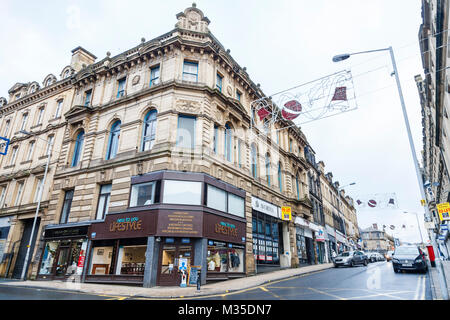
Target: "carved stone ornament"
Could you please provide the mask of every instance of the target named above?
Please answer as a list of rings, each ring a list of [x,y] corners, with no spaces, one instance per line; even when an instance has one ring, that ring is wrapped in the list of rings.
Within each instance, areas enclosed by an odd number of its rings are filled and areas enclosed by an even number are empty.
[[[198,114],[200,111],[200,105],[198,102],[187,100],[178,100],[176,103],[176,109],[181,112],[184,112]]]
[[[227,86],[227,92],[230,97],[232,94],[232,88],[229,86]]]
[[[132,81],[132,85],[137,85],[140,81],[140,75],[137,75],[133,77]]]

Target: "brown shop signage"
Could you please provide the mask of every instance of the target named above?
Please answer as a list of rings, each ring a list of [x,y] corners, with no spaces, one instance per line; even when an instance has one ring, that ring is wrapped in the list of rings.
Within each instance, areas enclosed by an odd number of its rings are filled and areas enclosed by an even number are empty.
[[[129,218],[125,218],[120,218],[115,221],[110,222],[109,231],[114,232],[133,231],[142,230],[142,221],[141,219],[137,217],[133,217]]]
[[[182,236],[187,237],[202,237],[203,213],[201,212],[172,211],[164,211],[160,210],[158,218],[157,236],[173,236],[178,237]]]

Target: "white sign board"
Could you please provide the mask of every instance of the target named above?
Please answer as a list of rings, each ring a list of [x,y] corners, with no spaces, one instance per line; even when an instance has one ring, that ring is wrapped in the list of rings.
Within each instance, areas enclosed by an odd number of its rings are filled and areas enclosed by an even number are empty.
[[[281,208],[261,199],[254,197],[252,197],[252,208],[255,210],[274,217],[277,218],[281,219]]]

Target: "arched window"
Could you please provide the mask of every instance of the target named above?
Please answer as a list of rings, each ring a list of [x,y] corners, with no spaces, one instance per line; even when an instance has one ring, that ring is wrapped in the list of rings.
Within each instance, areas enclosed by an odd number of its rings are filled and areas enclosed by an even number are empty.
[[[279,188],[280,192],[283,192],[282,181],[281,163],[280,161],[278,164],[278,180]]]
[[[271,167],[270,160],[270,156],[267,152],[265,159],[266,174],[268,186],[272,185],[271,184],[271,174],[270,169],[271,171],[270,165]]]
[[[120,129],[121,121],[117,121],[112,124],[111,129],[109,140],[107,153],[106,160],[112,159],[116,156],[118,149],[119,140],[120,134]]]
[[[251,146],[251,160],[252,176],[255,178],[257,178],[257,152],[256,145],[253,143]]]
[[[72,162],[71,166],[73,167],[77,166],[81,158],[82,150],[83,150],[84,136],[85,135],[84,130],[81,130],[78,134],[75,143],[75,145],[73,153]]]
[[[224,153],[226,160],[231,162],[232,160],[232,128],[228,122],[225,126],[225,130],[224,149]]]
[[[144,119],[143,130],[142,147],[142,151],[150,150],[153,147],[156,135],[156,123],[157,111],[155,110],[150,110],[146,115]]]

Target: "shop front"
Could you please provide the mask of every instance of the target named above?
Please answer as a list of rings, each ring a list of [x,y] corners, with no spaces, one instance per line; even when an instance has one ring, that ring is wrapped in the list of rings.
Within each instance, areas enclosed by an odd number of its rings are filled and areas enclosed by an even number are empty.
[[[44,233],[44,246],[39,265],[37,279],[40,280],[53,280],[57,279],[62,280],[71,277],[80,277],[84,266],[85,257],[88,239],[87,239],[89,224],[76,224],[52,226],[46,226]]]
[[[291,267],[289,238],[288,223],[281,220],[281,208],[256,197],[252,197],[252,224],[253,246],[253,253],[256,261],[258,273],[270,271],[279,268]]]
[[[5,268],[1,265],[6,264],[6,263],[9,259],[9,254],[5,254],[6,250],[6,246],[11,224],[10,221],[10,217],[2,217],[4,218],[0,218],[0,274],[4,274],[3,269]]]
[[[314,223],[310,222],[309,224],[309,228],[314,231],[315,250],[316,250],[317,263],[321,264],[327,262],[326,258],[326,254],[325,235],[323,227]]]
[[[203,280],[221,280],[245,276],[245,219],[236,220],[210,213],[207,209],[198,211],[186,210],[155,209],[151,210],[112,214],[107,215],[105,221],[100,223],[93,223],[89,232],[91,243],[91,248],[85,276],[85,282],[106,282],[123,283],[150,286],[175,286],[180,284],[181,280],[180,266],[186,265],[188,271],[191,266],[200,266]]]
[[[327,225],[325,225],[325,229],[327,233],[328,239],[329,240],[328,243],[329,261],[333,261],[333,256],[336,255],[337,255],[337,247],[336,243],[335,232],[333,228]]]
[[[341,253],[345,251],[348,251],[348,245],[347,240],[344,234],[343,234],[337,230],[336,231],[336,238],[338,250],[338,253]]]
[[[298,216],[294,218],[294,222],[296,229],[296,237],[297,253],[299,260],[299,265],[307,265],[314,264],[315,259],[314,256],[314,252],[313,231],[309,227],[310,222]]]

